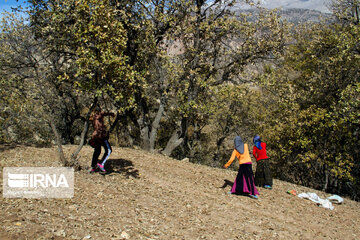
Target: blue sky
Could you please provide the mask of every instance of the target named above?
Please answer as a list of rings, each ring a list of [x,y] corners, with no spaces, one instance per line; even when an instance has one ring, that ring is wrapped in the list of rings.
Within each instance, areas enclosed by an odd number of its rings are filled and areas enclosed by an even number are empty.
[[[3,12],[5,10],[10,12],[11,11],[11,7],[17,7],[18,5],[22,5],[23,7],[27,5],[25,3],[28,1],[24,0],[18,0],[20,1],[12,0],[0,0],[0,12]]]

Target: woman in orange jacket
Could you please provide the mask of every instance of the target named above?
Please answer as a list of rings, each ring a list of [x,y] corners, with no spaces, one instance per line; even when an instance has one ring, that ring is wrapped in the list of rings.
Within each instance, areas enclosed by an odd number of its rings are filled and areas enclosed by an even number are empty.
[[[230,193],[244,195],[244,194],[248,195],[253,198],[257,199],[258,192],[255,186],[254,181],[254,177],[252,169],[252,163],[251,158],[249,153],[248,144],[244,144],[244,143],[240,136],[236,136],[234,140],[235,149],[233,151],[230,160],[224,165],[225,169],[229,167],[236,157],[239,161],[240,166],[239,167],[238,173],[233,185]]]

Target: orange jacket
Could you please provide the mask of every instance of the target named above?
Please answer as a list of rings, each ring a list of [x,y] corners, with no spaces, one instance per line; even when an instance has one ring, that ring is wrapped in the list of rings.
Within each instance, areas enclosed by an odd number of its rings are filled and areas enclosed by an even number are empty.
[[[226,168],[227,168],[231,165],[235,158],[236,156],[239,161],[239,164],[252,163],[247,144],[244,144],[244,152],[245,153],[241,154],[235,149],[233,151],[230,160],[223,166]]]

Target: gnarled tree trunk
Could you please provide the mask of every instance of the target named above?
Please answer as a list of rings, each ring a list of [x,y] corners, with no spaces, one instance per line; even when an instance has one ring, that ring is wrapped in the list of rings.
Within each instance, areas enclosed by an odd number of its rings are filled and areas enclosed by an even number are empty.
[[[178,147],[182,143],[184,139],[180,137],[179,131],[176,129],[173,133],[166,146],[166,147],[161,153],[165,155],[166,156],[170,156],[173,150]]]
[[[86,136],[88,131],[89,125],[89,120],[91,113],[95,106],[97,102],[97,98],[95,98],[92,105],[87,113],[84,125],[83,131],[82,131],[80,143],[77,149],[72,153],[70,161],[67,160],[64,154],[62,147],[62,143],[61,138],[58,132],[54,122],[54,118],[53,118],[51,113],[50,115],[50,124],[53,132],[55,136],[55,140],[58,147],[59,158],[63,166],[68,167],[72,167],[77,171],[81,169],[81,167],[78,161],[78,155],[85,144]]]

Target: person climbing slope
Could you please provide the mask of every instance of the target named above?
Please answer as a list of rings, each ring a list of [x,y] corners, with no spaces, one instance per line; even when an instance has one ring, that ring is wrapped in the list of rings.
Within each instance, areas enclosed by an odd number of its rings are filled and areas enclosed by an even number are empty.
[[[248,144],[244,144],[244,143],[240,136],[236,136],[234,140],[235,149],[233,151],[230,159],[224,166],[224,168],[228,168],[234,160],[235,156],[239,161],[239,165],[240,164],[237,176],[235,180],[230,193],[243,195],[244,194],[248,195],[253,198],[257,199],[259,194],[255,186],[254,181],[254,177],[252,169],[252,163],[248,147]]]
[[[254,144],[253,151],[253,155],[255,158],[257,162],[257,164],[255,176],[255,184],[256,186],[260,186],[268,189],[272,189],[273,182],[272,180],[272,176],[270,168],[269,158],[267,155],[266,147],[266,143],[261,141],[260,136],[256,135],[253,140]]]
[[[104,117],[107,116],[115,116],[115,114],[110,112],[103,112],[99,106],[97,106],[94,111],[93,115],[90,119],[92,122],[94,130],[92,134],[92,137],[90,141],[89,140],[90,145],[94,148],[94,151],[91,164],[91,168],[90,173],[92,173],[96,171],[96,167],[98,167],[102,173],[106,173],[104,166],[110,155],[112,151],[111,145],[110,144],[108,140],[109,136],[104,123]],[[105,151],[100,163],[98,163],[98,157],[100,156],[101,152],[101,146],[103,146],[105,150]]]

